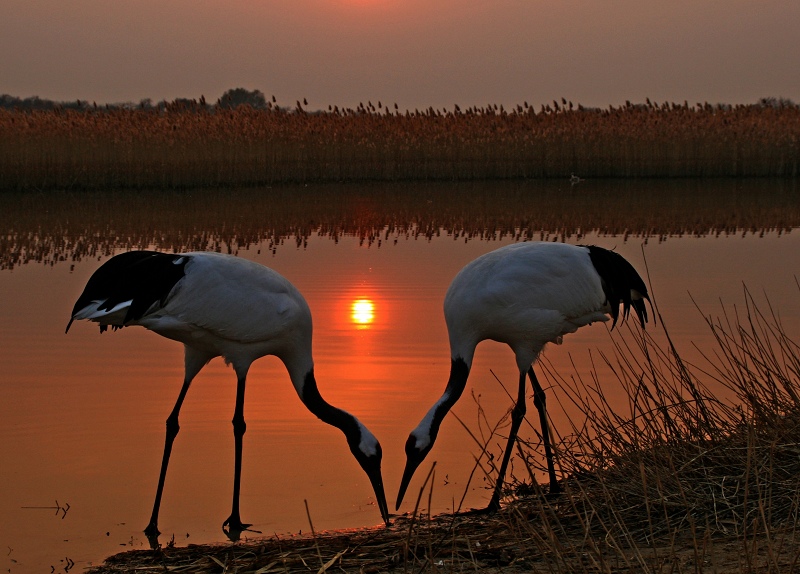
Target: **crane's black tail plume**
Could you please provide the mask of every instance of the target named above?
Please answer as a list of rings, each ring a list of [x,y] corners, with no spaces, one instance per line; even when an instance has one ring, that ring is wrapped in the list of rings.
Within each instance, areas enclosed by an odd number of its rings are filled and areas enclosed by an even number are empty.
[[[632,306],[637,315],[643,328],[648,319],[645,303],[649,298],[645,283],[634,268],[627,260],[617,253],[603,248],[591,245],[586,246],[589,250],[591,261],[600,277],[603,290],[611,310],[612,321],[612,329],[616,325],[619,314],[619,305],[622,304],[623,310],[623,320],[626,320]]]
[[[131,301],[122,324],[142,317],[155,302],[164,305],[169,294],[175,285],[184,275],[184,268],[189,257],[183,255],[162,253],[150,251],[132,251],[117,255],[106,262],[94,272],[81,295],[74,306],[71,318],[65,331],[68,331],[77,314],[83,309],[95,302],[100,302],[97,311],[109,311],[117,305],[126,301]],[[107,327],[101,324],[101,333]]]

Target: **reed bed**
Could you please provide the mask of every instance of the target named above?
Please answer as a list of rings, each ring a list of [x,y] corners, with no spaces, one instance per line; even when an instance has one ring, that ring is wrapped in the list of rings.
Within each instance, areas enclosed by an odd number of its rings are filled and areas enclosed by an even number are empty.
[[[800,345],[784,331],[779,314],[768,307],[764,312],[747,291],[743,308],[723,309],[722,317],[706,319],[717,345],[704,351],[699,365],[682,360],[665,328],[661,336],[637,329],[615,338],[614,353],[600,358],[614,373],[613,380],[583,381],[577,376],[559,379],[544,362],[546,380],[563,388],[586,417],[560,438],[557,450],[565,494],[552,498],[536,484],[542,457],[535,445],[518,442],[517,472],[529,476],[508,488],[505,507],[494,515],[472,512],[431,517],[424,514],[425,501],[435,496],[432,479],[422,487],[414,513],[396,518],[391,527],[250,540],[236,545],[173,547],[119,554],[91,572],[258,572],[547,572],[551,573],[796,572],[800,565]],[[624,412],[606,400],[608,386],[616,383],[627,391],[628,407]],[[478,453],[498,437],[494,433],[485,440],[475,438]],[[491,464],[479,455],[477,464],[491,477]],[[711,387],[725,388],[733,397],[725,401]]]
[[[403,112],[380,104],[310,113],[299,104],[290,110],[270,105],[269,109],[254,109],[245,105],[228,110],[189,100],[158,108],[106,108],[37,110],[29,111],[0,109],[0,190],[176,188],[249,186],[287,182],[469,180],[524,178],[569,178],[572,172],[586,178],[696,177],[797,177],[800,157],[800,107],[791,103],[728,106],[704,104],[651,103],[590,110],[563,100],[536,110],[526,103],[508,110],[494,106]]]

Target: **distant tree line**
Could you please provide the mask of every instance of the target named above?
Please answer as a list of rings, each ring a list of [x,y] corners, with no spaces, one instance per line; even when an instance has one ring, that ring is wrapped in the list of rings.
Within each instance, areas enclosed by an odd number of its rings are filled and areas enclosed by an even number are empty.
[[[21,98],[5,94],[0,95],[0,109],[5,109],[25,111],[64,109],[83,111],[103,109],[135,109],[164,111],[177,109],[194,110],[234,109],[243,105],[247,105],[254,109],[277,109],[288,110],[292,108],[278,106],[274,95],[268,100],[262,91],[238,87],[227,90],[214,104],[209,104],[203,95],[198,99],[180,98],[170,101],[164,100],[154,103],[151,98],[142,99],[138,103],[128,102],[99,105],[95,102],[80,99],[67,102],[59,102],[34,96]],[[798,106],[791,99],[780,97],[765,97],[759,99],[755,106],[766,108],[792,108]],[[303,111],[303,105],[307,105],[306,100],[296,102],[296,111]],[[647,108],[650,104],[649,98],[647,105],[626,103],[626,107],[636,107]],[[719,109],[729,109],[733,106],[720,104]],[[560,111],[556,102],[556,111]],[[459,111],[458,104],[454,108]],[[588,108],[578,107],[584,110]]]
[[[138,103],[128,102],[99,105],[95,102],[80,99],[67,102],[44,99],[37,96],[22,98],[6,94],[0,95],[0,109],[7,109],[25,111],[65,109],[83,111],[102,109],[126,109],[165,110],[178,108],[189,109],[211,109],[215,108],[226,109],[232,109],[242,105],[248,105],[255,109],[269,109],[277,107],[274,95],[269,103],[261,90],[248,90],[244,88],[238,87],[226,91],[214,104],[208,104],[203,95],[199,99],[179,98],[171,101],[163,100],[155,103],[149,98],[142,99]]]

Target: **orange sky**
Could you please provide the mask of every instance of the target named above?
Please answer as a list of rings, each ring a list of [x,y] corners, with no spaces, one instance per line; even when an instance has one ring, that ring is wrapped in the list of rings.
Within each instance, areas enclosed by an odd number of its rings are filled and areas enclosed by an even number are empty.
[[[2,0],[0,24],[0,93],[60,100],[82,99],[101,103],[204,96],[213,102],[229,87],[257,88],[286,106],[307,97],[311,109],[334,105],[354,107],[361,101],[396,103],[403,109],[499,104],[543,104],[561,96],[584,105],[605,106],[631,100],[749,103],[770,95],[800,101],[800,59],[797,48],[797,32],[800,28],[800,3],[795,0],[614,1],[462,0],[260,0],[221,2],[198,0],[111,2],[96,0]]]

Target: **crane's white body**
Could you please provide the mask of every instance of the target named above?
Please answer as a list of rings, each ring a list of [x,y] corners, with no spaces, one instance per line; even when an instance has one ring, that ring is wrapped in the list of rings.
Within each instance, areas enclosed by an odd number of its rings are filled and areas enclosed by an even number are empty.
[[[525,372],[548,342],[559,342],[563,336],[596,321],[607,321],[608,306],[599,275],[591,263],[588,248],[558,243],[517,243],[490,252],[469,263],[456,275],[447,292],[444,302],[445,319],[447,324],[452,358],[462,358],[470,367],[477,343],[488,339],[508,344],[515,353],[519,369]]]
[[[312,318],[308,305],[301,293],[284,277],[270,268],[242,258],[209,252],[185,253],[185,275],[173,288],[163,304],[154,303],[141,318],[125,323],[124,318],[131,301],[124,302],[107,311],[98,310],[105,300],[99,300],[75,314],[74,319],[86,319],[106,325],[119,326],[140,325],[160,335],[183,343],[195,353],[209,360],[219,355],[237,371],[248,368],[254,360],[267,355],[275,355],[284,362],[297,392],[301,393],[304,374],[313,368],[312,351]]]

